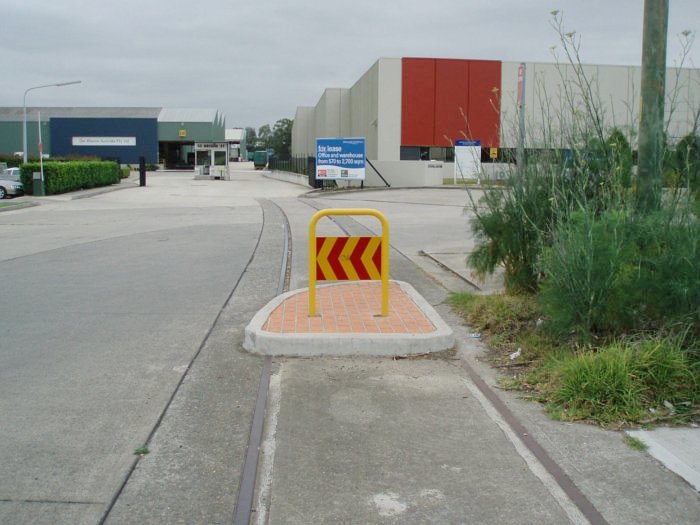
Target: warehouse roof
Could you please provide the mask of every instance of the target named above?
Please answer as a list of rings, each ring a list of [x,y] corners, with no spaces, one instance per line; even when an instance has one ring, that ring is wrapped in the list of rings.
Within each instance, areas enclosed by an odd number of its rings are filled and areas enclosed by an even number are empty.
[[[161,122],[200,122],[213,123],[223,126],[225,117],[216,109],[204,108],[172,108],[150,107],[27,107],[27,119],[35,120],[38,112],[40,112],[42,120],[46,121],[52,118],[154,118]],[[0,121],[11,121],[18,122],[23,120],[23,107],[0,107]]]
[[[42,120],[47,120],[51,118],[158,118],[161,108],[153,107],[33,107],[27,107],[27,118],[35,119],[38,111],[41,113]],[[23,121],[23,107],[0,107],[0,121]]]
[[[219,110],[207,108],[162,108],[158,117],[159,122],[217,122],[221,117],[218,111]]]

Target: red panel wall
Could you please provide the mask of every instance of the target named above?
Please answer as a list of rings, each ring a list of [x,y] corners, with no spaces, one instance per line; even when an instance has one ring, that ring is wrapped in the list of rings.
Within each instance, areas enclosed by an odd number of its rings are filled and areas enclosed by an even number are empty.
[[[465,138],[481,140],[483,146],[499,146],[501,67],[500,61],[404,58],[402,62],[402,101],[401,146],[449,146],[454,139]]]
[[[468,103],[469,99],[469,62],[464,60],[435,60],[436,70],[435,113],[435,130],[430,145],[451,146],[456,138],[464,138],[457,131],[466,129],[465,119],[469,111]]]
[[[489,147],[500,147],[500,106],[501,84],[501,63],[497,61],[470,61],[469,108],[470,127],[474,139],[480,139],[483,145]]]
[[[420,145],[432,140],[434,133],[435,78],[435,59],[403,58],[402,66],[402,145]]]

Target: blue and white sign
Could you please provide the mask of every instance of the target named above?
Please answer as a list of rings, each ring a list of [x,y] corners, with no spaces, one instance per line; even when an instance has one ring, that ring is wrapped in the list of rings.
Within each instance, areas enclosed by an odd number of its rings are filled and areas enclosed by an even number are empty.
[[[318,138],[316,142],[316,180],[365,180],[365,138]]]
[[[481,173],[481,145],[480,140],[455,140],[455,160],[454,183],[456,184],[457,180],[472,179],[477,179],[480,183]]]
[[[455,141],[455,146],[470,146],[472,147],[477,146],[481,146],[480,140],[469,140],[459,139]]]

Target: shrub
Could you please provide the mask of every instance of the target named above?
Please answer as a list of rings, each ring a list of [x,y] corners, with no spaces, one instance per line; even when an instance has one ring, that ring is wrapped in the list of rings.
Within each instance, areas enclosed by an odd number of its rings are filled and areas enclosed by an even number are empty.
[[[538,267],[545,276],[541,284],[539,299],[548,318],[548,325],[556,334],[565,335],[572,333],[585,340],[596,334],[618,335],[631,330],[658,329],[669,323],[680,322],[690,326],[694,334],[700,333],[698,306],[700,302],[700,256],[698,249],[700,226],[696,220],[677,221],[669,211],[643,216],[637,216],[623,210],[605,212],[597,217],[591,210],[582,209],[572,215],[568,222],[560,226],[551,245],[543,250]]]
[[[45,187],[46,195],[56,194],[114,184],[120,181],[121,173],[119,165],[114,162],[98,161],[52,162],[43,163]],[[28,163],[22,165],[21,174],[26,193],[32,193],[33,184],[32,173],[40,171],[40,163]]]
[[[678,186],[683,187],[688,187],[697,199],[700,191],[700,136],[691,133],[682,138],[676,146],[671,157],[670,163],[675,173]]]
[[[500,263],[504,266],[506,290],[511,293],[536,291],[538,278],[535,265],[544,235],[553,229],[556,221],[556,211],[553,204],[565,181],[562,165],[542,159],[542,162],[528,165],[522,172],[513,172],[506,182],[504,189],[487,189],[478,201],[469,193],[471,204],[468,209],[474,216],[471,222],[472,231],[476,238],[476,247],[468,258],[468,262],[481,276],[493,272]]]

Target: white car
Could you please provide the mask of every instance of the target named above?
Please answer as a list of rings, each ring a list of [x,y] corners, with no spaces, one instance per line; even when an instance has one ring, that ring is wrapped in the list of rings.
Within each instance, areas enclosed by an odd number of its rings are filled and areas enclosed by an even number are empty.
[[[24,195],[24,191],[20,176],[20,168],[15,167],[9,168],[0,174],[0,199],[7,198]]]

